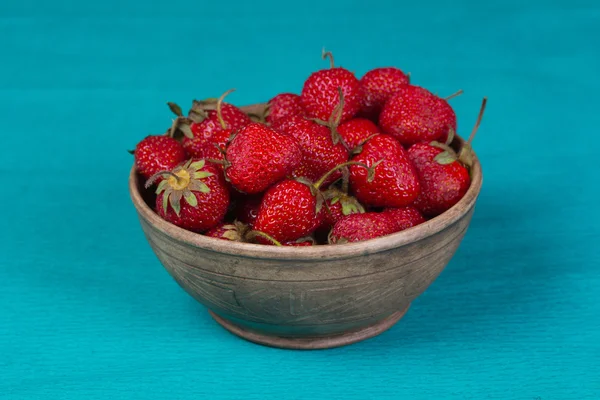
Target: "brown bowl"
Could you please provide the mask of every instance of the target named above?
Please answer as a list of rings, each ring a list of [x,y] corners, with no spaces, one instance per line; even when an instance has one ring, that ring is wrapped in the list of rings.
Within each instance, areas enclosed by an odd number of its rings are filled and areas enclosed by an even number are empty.
[[[206,307],[217,322],[231,332],[253,342],[282,348],[315,349],[342,346],[372,337],[388,329],[404,315],[412,300],[421,294],[439,275],[456,251],[469,225],[482,183],[482,173],[479,161],[474,157],[471,186],[465,196],[447,212],[420,225],[385,237],[354,243],[308,247],[280,247],[227,241],[203,236],[180,228],[160,218],[148,204],[148,195],[133,168],[129,178],[129,190],[146,237],[162,264],[183,289]],[[245,111],[260,111],[261,105],[247,107]],[[463,141],[457,137],[457,144]]]

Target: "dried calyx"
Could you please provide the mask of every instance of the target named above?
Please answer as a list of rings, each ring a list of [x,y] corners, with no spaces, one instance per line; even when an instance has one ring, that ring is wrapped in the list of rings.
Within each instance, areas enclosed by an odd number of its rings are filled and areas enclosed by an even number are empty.
[[[249,242],[255,242],[257,238],[267,239],[266,240],[273,245],[278,246],[282,246],[282,244],[274,238],[266,233],[261,231],[256,230],[252,230],[246,234],[246,240]]]
[[[339,202],[342,208],[342,215],[348,215],[358,213],[364,213],[365,209],[356,198],[343,191],[333,187],[324,192],[323,195],[324,199],[329,201],[325,203],[327,208],[329,204],[333,205]]]
[[[221,236],[232,241],[243,242],[247,242],[246,234],[248,230],[248,225],[236,220],[233,223],[224,225],[222,227],[225,231]]]
[[[165,178],[157,185],[156,194],[163,194],[162,207],[166,214],[169,204],[179,217],[181,207],[181,199],[183,198],[190,206],[195,207],[198,205],[196,196],[193,192],[209,193],[210,189],[202,180],[213,175],[212,173],[202,170],[206,164],[204,160],[197,161],[189,160],[189,161],[171,171],[162,171],[157,173],[148,179],[145,185],[146,189],[150,187],[160,178]]]

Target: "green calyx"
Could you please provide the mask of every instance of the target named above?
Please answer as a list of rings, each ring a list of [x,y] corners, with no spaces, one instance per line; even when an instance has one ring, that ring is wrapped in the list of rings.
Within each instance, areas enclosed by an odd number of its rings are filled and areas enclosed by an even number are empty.
[[[329,200],[329,204],[333,205],[339,202],[342,208],[343,215],[348,215],[358,213],[364,213],[365,211],[363,206],[355,197],[351,196],[346,193],[335,188],[331,188],[326,191],[323,196],[327,200]]]
[[[162,205],[164,214],[166,213],[169,205],[179,217],[181,209],[181,199],[183,198],[190,206],[195,207],[198,205],[197,198],[194,192],[209,193],[210,189],[202,180],[215,174],[203,170],[205,164],[205,160],[196,161],[190,160],[189,161],[171,171],[165,171],[159,172],[148,179],[145,186],[148,188],[160,177],[164,178],[159,184],[156,190],[156,194],[163,194]]]

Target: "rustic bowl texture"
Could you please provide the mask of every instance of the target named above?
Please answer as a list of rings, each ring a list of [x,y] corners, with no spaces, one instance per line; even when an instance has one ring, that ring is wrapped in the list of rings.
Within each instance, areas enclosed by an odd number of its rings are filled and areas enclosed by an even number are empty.
[[[232,242],[208,237],[184,230],[161,219],[149,205],[153,195],[144,189],[136,172],[132,168],[129,180],[129,190],[138,214],[144,234],[162,264],[184,290],[208,308],[214,319],[232,333],[254,342],[282,348],[311,349],[334,347],[352,343],[377,335],[390,327],[402,317],[412,301],[432,283],[452,258],[468,228],[482,183],[482,174],[479,162],[474,156],[471,187],[459,203],[445,213],[418,226],[387,236],[363,242],[309,247],[281,247]],[[251,112],[260,111],[261,105],[245,108]],[[462,139],[456,138],[456,146]]]

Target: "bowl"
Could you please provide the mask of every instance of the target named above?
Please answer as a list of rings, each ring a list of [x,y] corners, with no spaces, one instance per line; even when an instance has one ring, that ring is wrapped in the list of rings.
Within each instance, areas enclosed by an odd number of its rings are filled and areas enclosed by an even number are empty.
[[[129,190],[145,236],[159,260],[176,282],[190,295],[207,307],[213,318],[227,330],[249,341],[274,347],[300,349],[323,349],[350,344],[375,336],[391,327],[405,314],[409,306],[439,275],[456,252],[468,228],[482,184],[482,172],[478,158],[474,156],[471,185],[465,196],[450,210],[418,226],[380,238],[354,243],[308,247],[280,247],[227,241],[203,236],[180,228],[160,218],[150,206],[153,194],[145,189],[133,167],[129,179]],[[258,113],[265,106],[256,105],[242,108],[247,112]],[[459,146],[463,140],[457,136],[454,145]]]

